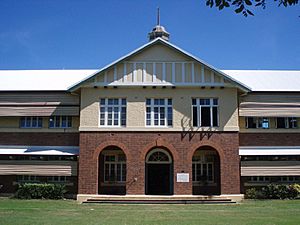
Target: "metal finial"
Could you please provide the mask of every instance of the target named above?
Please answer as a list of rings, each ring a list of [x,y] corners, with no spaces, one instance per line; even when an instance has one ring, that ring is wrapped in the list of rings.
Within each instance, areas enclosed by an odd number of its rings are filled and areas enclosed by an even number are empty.
[[[157,11],[157,25],[160,25],[160,10],[158,6]]]

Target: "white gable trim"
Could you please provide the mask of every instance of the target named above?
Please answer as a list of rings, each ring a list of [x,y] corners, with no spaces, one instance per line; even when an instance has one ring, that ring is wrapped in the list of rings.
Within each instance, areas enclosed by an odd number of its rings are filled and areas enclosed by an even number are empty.
[[[101,69],[97,71],[88,77],[80,81],[68,88],[69,91],[74,91],[79,88],[82,84],[84,82],[89,80],[93,78],[100,73],[103,72],[108,69],[120,62],[125,60],[133,55],[138,53],[144,49],[156,43],[161,43],[173,48],[174,49],[184,54],[199,63],[202,64],[211,69],[218,74],[219,74],[224,77],[225,77],[236,85],[242,90],[246,92],[250,91],[251,89],[237,80],[219,70],[203,61],[200,59],[187,52],[172,44],[160,38],[158,38],[144,45],[137,49],[122,57]],[[202,66],[202,70],[204,74],[204,66]],[[124,65],[124,73],[126,74],[125,68],[126,68]],[[155,63],[154,66],[154,74],[155,75]],[[154,75],[153,78],[155,81],[155,77]],[[174,78],[174,74],[172,77]]]

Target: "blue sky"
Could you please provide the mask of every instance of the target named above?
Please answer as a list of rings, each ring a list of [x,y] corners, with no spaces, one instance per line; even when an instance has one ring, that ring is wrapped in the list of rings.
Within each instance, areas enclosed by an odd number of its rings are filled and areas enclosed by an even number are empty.
[[[106,1],[88,0],[0,0],[0,69],[98,69],[148,42],[147,34],[156,23],[156,7],[160,6],[161,16],[161,23],[171,35],[169,39],[172,43],[220,69],[265,69],[288,70],[300,70],[300,5],[288,8],[278,7],[274,1],[267,0],[267,9],[254,9],[255,16],[246,18],[241,15],[235,14],[231,8],[220,11],[214,8],[212,9],[205,6],[205,0],[175,0],[169,1],[147,0],[112,0]]]

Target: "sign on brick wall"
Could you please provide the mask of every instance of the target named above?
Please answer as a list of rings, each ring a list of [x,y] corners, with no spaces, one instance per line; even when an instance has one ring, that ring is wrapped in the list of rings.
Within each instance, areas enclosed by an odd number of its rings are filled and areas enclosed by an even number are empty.
[[[189,182],[189,173],[177,173],[177,182]]]

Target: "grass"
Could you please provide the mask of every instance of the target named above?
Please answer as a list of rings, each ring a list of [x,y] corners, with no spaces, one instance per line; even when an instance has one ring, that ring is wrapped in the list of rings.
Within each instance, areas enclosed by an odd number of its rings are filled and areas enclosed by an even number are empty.
[[[291,225],[300,225],[300,200],[246,201],[240,204],[230,205],[112,205],[87,204],[79,205],[76,201],[68,200],[18,200],[14,199],[0,198],[0,224],[6,225],[49,224],[69,224],[73,225],[104,224],[131,225],[156,224],[154,225],[167,224],[173,225],[180,224],[185,224],[190,225],[197,224],[203,224],[207,225],[212,224],[216,225],[220,224],[237,225],[257,224],[262,225],[266,224],[271,225],[275,224],[282,225],[286,224]]]

